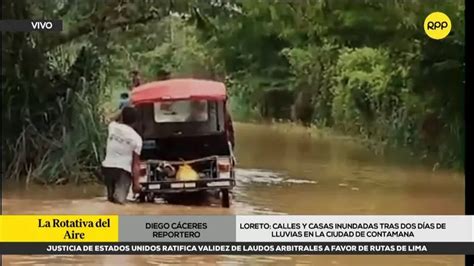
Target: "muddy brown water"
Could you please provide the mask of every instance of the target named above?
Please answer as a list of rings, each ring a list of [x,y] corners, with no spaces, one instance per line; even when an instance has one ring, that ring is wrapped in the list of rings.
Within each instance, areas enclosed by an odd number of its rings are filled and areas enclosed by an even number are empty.
[[[381,156],[377,156],[346,138],[322,135],[298,127],[242,124],[237,124],[236,129],[237,142],[236,153],[238,158],[237,185],[231,209],[223,209],[217,206],[187,206],[167,205],[162,203],[130,204],[123,206],[114,205],[105,201],[103,188],[99,186],[65,186],[49,188],[31,186],[24,188],[17,185],[5,184],[2,206],[4,214],[115,214],[134,215],[225,214],[409,214],[441,215],[446,214],[464,214],[464,174],[448,171],[433,171],[430,167],[422,166],[415,160],[409,164],[398,163]],[[464,256],[184,256],[111,256],[3,256],[3,265],[199,265],[426,265],[464,265]]]

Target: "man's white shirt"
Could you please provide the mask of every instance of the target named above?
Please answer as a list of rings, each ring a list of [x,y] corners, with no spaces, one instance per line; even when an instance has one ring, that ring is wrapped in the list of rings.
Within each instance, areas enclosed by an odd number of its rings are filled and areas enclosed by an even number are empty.
[[[138,133],[131,127],[127,125],[116,122],[111,122],[108,127],[108,136],[105,160],[101,163],[103,167],[119,168],[131,173],[132,169],[133,154],[134,152],[140,155],[143,143],[142,139]]]

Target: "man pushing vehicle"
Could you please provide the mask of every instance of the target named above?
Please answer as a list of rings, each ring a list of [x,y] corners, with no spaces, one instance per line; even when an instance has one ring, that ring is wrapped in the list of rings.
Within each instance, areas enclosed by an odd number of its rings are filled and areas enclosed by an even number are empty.
[[[108,135],[106,153],[105,159],[102,163],[102,171],[107,189],[107,199],[111,202],[123,204],[125,203],[131,184],[134,193],[138,193],[142,190],[139,182],[140,162],[139,158],[143,143],[141,136],[135,130],[133,126],[137,118],[136,110],[132,107],[126,106],[121,111],[120,115],[108,125]]]

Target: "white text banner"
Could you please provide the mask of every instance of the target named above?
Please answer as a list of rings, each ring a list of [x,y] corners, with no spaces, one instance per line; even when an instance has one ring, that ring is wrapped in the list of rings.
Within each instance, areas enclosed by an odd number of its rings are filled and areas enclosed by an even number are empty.
[[[474,238],[473,225],[473,218],[469,216],[356,216],[306,216],[290,215],[263,216],[256,215],[252,216],[236,216],[236,242],[243,242],[472,242]]]

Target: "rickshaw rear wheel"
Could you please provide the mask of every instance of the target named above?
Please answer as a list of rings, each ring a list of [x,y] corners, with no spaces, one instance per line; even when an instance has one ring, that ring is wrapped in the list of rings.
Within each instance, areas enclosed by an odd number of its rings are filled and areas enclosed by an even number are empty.
[[[141,203],[142,203],[146,202],[147,198],[145,193],[140,193],[138,197],[138,201]]]
[[[221,192],[221,206],[225,208],[229,208],[230,206],[230,202],[229,193],[228,189],[222,189]]]
[[[155,197],[154,193],[149,193],[146,197],[146,201],[150,203],[154,203],[155,199]]]

